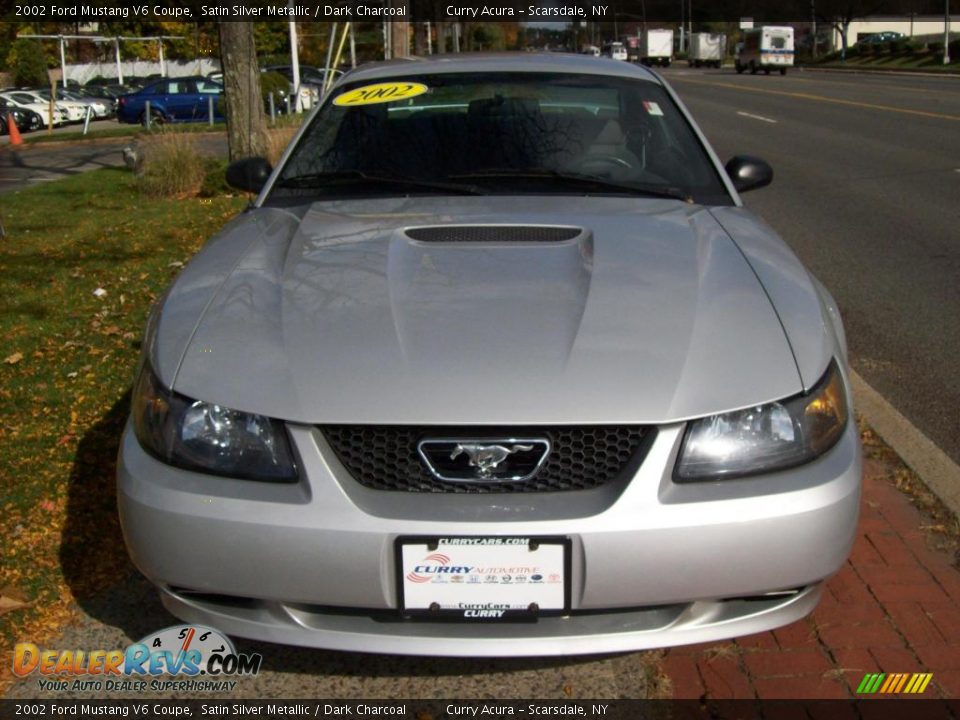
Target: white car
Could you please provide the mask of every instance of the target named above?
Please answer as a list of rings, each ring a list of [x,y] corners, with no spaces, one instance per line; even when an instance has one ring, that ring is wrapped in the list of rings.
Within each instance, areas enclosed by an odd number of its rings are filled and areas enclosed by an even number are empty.
[[[71,100],[66,100],[62,99],[58,96],[55,100],[56,106],[66,112],[67,122],[82,122],[86,116],[86,105],[82,103]],[[41,103],[49,103],[50,99],[50,90],[33,90],[31,91],[24,91],[38,98]]]
[[[100,98],[86,96],[77,94],[58,87],[57,92],[57,97],[59,102],[66,102],[77,103],[84,107],[84,113],[86,113],[86,107],[90,108],[94,119],[106,118],[112,113],[112,103]]]
[[[41,99],[34,92],[17,90],[0,93],[0,96],[15,106],[30,110],[40,115],[44,127],[51,125],[49,102]],[[56,126],[68,122],[68,112],[58,104],[55,104],[52,121],[52,125]]]

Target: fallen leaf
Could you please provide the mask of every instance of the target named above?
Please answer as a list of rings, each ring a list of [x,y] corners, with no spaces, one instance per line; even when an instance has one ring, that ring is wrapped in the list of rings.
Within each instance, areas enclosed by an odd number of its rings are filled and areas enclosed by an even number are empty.
[[[25,607],[29,604],[23,594],[13,588],[8,587],[0,588],[0,615]]]
[[[6,357],[3,361],[7,364],[15,364],[19,362],[23,359],[23,353],[17,352]]]
[[[101,287],[99,287],[93,291],[93,295],[99,298],[101,298],[107,295],[107,291]]]

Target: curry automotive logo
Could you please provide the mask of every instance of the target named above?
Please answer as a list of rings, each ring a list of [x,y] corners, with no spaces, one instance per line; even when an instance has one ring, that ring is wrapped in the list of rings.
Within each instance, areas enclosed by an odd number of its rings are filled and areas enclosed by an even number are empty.
[[[857,694],[921,694],[925,691],[933,676],[933,673],[867,673],[856,690]]]
[[[229,638],[216,629],[198,625],[181,625],[170,627],[147,636],[123,650],[42,650],[34,643],[19,643],[14,647],[13,674],[21,679],[35,672],[41,676],[38,680],[39,689],[51,691],[232,691],[238,682],[233,677],[258,675],[262,659],[260,654],[238,654]]]

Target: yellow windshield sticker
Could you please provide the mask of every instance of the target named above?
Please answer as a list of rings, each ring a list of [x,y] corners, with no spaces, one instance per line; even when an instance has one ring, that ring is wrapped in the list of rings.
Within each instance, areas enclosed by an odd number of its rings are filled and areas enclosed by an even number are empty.
[[[401,82],[389,82],[365,86],[343,93],[334,99],[334,105],[341,106],[354,106],[390,102],[415,97],[428,91],[428,86],[419,83]]]

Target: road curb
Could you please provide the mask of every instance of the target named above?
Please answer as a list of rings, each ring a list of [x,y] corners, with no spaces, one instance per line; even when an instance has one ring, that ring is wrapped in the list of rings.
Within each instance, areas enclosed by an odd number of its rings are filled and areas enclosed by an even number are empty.
[[[931,71],[907,70],[887,70],[864,68],[838,68],[797,66],[797,70],[803,72],[816,72],[846,74],[862,74],[869,75],[915,77],[936,78],[945,78],[960,79],[960,71]]]
[[[960,467],[945,453],[855,372],[851,371],[850,377],[856,408],[873,429],[944,503],[954,514],[960,516]]]

